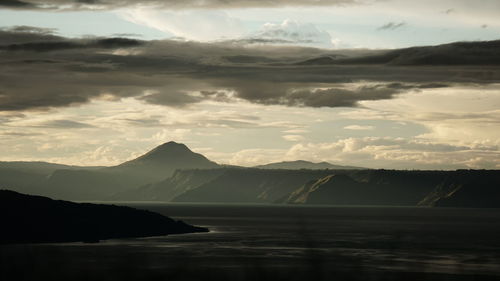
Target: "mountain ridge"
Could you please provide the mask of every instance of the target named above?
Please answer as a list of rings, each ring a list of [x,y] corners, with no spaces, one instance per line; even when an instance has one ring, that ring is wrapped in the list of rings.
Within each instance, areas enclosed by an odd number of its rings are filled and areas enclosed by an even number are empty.
[[[47,196],[59,199],[85,201],[111,201],[115,200],[134,201],[257,203],[328,204],[349,205],[396,205],[400,206],[475,207],[500,207],[500,189],[496,188],[500,183],[500,170],[415,171],[399,170],[376,170],[357,167],[336,165],[326,162],[315,163],[302,160],[273,163],[250,168],[220,165],[197,153],[192,152],[186,145],[174,142],[168,142],[158,146],[134,159],[112,167],[81,169],[66,168],[58,164],[30,164],[13,162],[13,166],[38,167],[46,167],[38,170],[8,168],[7,162],[0,162],[0,187],[31,194]],[[55,167],[63,167],[48,174]]]
[[[200,169],[219,168],[219,165],[200,154],[192,152],[186,145],[173,142],[167,142],[156,147],[136,158],[117,165],[98,169],[62,169],[56,170],[49,175],[38,188],[32,188],[34,194],[54,197],[58,199],[75,200],[101,200],[109,197],[118,192],[138,187],[146,184],[160,181],[170,177],[176,170],[183,169]]]
[[[313,162],[302,160],[296,160],[292,161],[285,161],[268,163],[268,164],[254,166],[253,168],[266,169],[292,169],[290,170],[299,169],[337,169],[335,170],[344,169],[353,170],[362,169],[366,169],[366,168],[350,166],[338,165],[333,164],[325,161],[319,162]]]

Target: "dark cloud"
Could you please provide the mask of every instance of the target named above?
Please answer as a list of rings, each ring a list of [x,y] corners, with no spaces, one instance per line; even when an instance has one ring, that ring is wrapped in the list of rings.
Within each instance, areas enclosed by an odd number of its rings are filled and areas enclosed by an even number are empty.
[[[414,47],[381,52],[374,55],[370,55],[347,58],[343,58],[324,60],[317,60],[311,59],[300,63],[302,64],[345,64],[349,65],[356,64],[366,64],[405,65],[413,66],[418,65],[493,65],[500,65],[500,52],[497,51],[500,47],[500,39],[493,41],[467,42],[459,42],[434,46],[418,47]]]
[[[122,37],[120,38],[125,37],[143,37],[143,35],[135,33],[116,33],[111,35],[114,37]]]
[[[213,101],[222,102],[230,102],[235,100],[226,92],[220,91],[200,91],[200,93],[204,99],[208,99]]]
[[[44,135],[40,133],[29,132],[11,131],[7,131],[5,132],[0,132],[0,136],[17,137],[26,137],[35,136]]]
[[[54,35],[54,29],[49,29],[27,26],[14,26],[12,27],[0,27],[0,45],[5,46],[11,44],[23,44],[33,42],[45,42],[60,41],[64,40],[64,38]]]
[[[0,45],[0,50],[11,51],[28,51],[43,52],[63,50],[71,49],[84,48],[101,48],[105,49],[114,48],[122,48],[135,47],[143,44],[143,42],[138,40],[123,38],[90,39],[82,40],[64,40],[56,41],[55,39],[58,37],[51,36],[55,40],[46,41],[20,43],[16,44]]]
[[[135,126],[146,127],[156,127],[165,126],[159,120],[160,116],[155,117],[157,118],[131,118],[119,119],[126,122],[131,125]]]
[[[104,96],[116,98],[134,97],[147,103],[180,107],[204,101],[231,102],[245,100],[253,103],[316,107],[359,106],[359,101],[389,99],[399,94],[429,88],[447,87],[459,83],[479,84],[500,82],[500,55],[497,50],[500,46],[500,41],[459,43],[430,47],[422,47],[385,51],[336,51],[295,47],[263,46],[252,48],[224,43],[200,43],[168,40],[160,41],[143,41],[120,38],[102,38],[68,39],[44,32],[27,32],[27,27],[22,31],[0,31],[0,107],[0,111],[16,111],[68,106],[84,103]],[[311,60],[306,64],[298,64],[312,58],[330,58],[327,60]]]
[[[398,22],[400,23],[394,22],[390,22],[383,25],[376,29],[379,30],[395,30],[403,27],[407,25],[406,24],[405,22]]]
[[[387,87],[384,85],[377,85],[375,86],[362,86],[354,90],[350,90],[338,88],[317,89],[311,90],[297,90],[289,92],[288,94],[280,98],[279,101],[273,103],[278,103],[280,101],[286,105],[293,106],[322,107],[353,107],[357,106],[359,101],[391,99],[396,94],[401,93],[401,90]]]
[[[241,39],[235,39],[226,41],[229,43],[236,44],[248,45],[271,44],[282,44],[282,45],[298,43],[314,43],[314,41],[310,40],[300,39],[296,40],[292,40],[273,38],[245,38]]]
[[[0,7],[15,8],[35,8],[35,6],[28,2],[19,1],[17,0],[3,0],[1,1],[0,2]]]
[[[257,7],[271,7],[294,6],[324,6],[353,4],[358,4],[364,2],[359,0],[317,0],[313,1],[307,0],[233,0],[229,1],[225,0],[206,0],[202,1],[196,0],[185,0],[181,1],[175,0],[25,0],[21,1],[17,0],[0,0],[0,6],[8,8],[43,9],[50,9],[54,10],[61,9],[68,9],[72,10],[83,9],[113,9],[138,5],[150,5],[165,8],[174,9],[197,8],[234,8]]]
[[[400,90],[419,89],[426,89],[439,88],[443,88],[450,87],[450,85],[449,84],[441,83],[428,83],[420,84],[396,83],[392,83],[385,86],[388,87],[386,88]]]
[[[0,46],[0,50],[13,51],[36,51],[41,52],[61,50],[68,49],[79,48],[83,48],[83,46],[74,42],[41,42],[39,43],[33,43],[13,44],[4,46]]]
[[[152,104],[169,105],[167,106],[181,107],[185,106],[189,104],[200,102],[202,100],[198,97],[192,96],[186,93],[182,92],[172,91],[167,89],[159,92],[139,97],[138,99]]]
[[[31,26],[27,26],[21,25],[22,26],[18,26],[6,27],[0,28],[0,30],[9,32],[18,33],[30,33],[49,34],[54,34],[57,30],[53,28],[44,28]]]
[[[62,119],[60,120],[53,120],[47,121],[34,125],[34,127],[54,128],[71,129],[91,128],[95,126],[84,123],[70,120],[66,120]]]

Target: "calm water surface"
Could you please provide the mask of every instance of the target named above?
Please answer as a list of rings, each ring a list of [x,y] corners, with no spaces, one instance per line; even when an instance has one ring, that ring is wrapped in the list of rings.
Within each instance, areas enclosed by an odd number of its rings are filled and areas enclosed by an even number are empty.
[[[0,280],[14,276],[16,280],[239,280],[500,280],[500,210],[490,209],[453,209],[378,207],[323,207],[247,205],[181,204],[147,204],[121,203],[134,207],[152,210],[192,224],[208,227],[212,232],[136,239],[114,239],[95,244],[73,243],[0,246]]]

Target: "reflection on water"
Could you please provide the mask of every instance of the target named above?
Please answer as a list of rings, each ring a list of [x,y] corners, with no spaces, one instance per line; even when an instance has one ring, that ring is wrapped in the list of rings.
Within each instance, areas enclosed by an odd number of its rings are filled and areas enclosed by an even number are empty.
[[[0,246],[0,278],[16,276],[16,280],[146,280],[364,280],[500,280],[500,210],[373,207],[322,207],[206,205],[173,204],[131,204],[135,207],[146,208],[197,225],[209,227],[212,232],[162,237],[154,237],[138,239],[116,239],[94,244],[77,243]]]

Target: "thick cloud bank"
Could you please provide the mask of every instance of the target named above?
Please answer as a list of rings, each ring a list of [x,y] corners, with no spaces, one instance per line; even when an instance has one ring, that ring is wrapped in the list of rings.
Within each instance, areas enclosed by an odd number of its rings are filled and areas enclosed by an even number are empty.
[[[87,102],[92,99],[103,97],[115,99],[133,97],[148,103],[179,107],[208,100],[223,102],[246,101],[253,103],[306,107],[357,107],[360,101],[388,99],[401,94],[418,91],[422,88],[434,88],[450,86],[456,83],[500,83],[498,41],[462,43],[387,51],[338,51],[307,48],[269,46],[243,47],[237,43],[225,42],[212,44],[170,40],[160,41],[145,41],[122,38],[94,38],[72,39],[54,35],[51,30],[27,27],[26,26],[0,30],[0,111],[12,111],[67,106]]]
[[[0,7],[19,9],[113,9],[131,6],[144,5],[148,5],[171,9],[200,8],[235,8],[258,7],[304,6],[324,6],[337,5],[354,4],[367,1],[355,0],[264,0],[233,0],[229,1],[223,0],[206,0],[202,1],[196,0],[185,0],[181,1],[175,0],[1,0]]]

